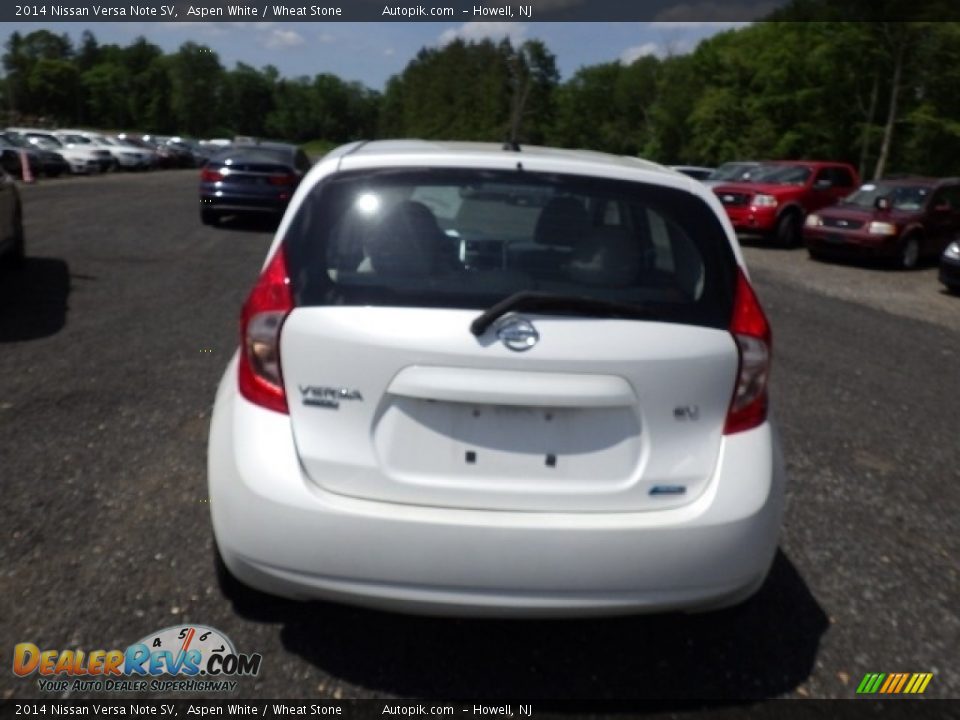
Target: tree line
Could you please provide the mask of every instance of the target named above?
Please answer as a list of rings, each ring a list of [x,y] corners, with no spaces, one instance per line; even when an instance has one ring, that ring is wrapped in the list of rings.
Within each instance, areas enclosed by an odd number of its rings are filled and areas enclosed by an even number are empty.
[[[101,44],[87,31],[76,48],[67,37],[41,30],[8,38],[3,59],[2,105],[9,121],[45,120],[51,123],[207,136],[252,135],[302,142],[319,139],[335,143],[378,137],[516,141],[639,155],[663,162],[714,165],[733,159],[822,158],[850,161],[868,178],[896,172],[960,175],[960,23],[873,21],[794,22],[825,17],[829,3],[802,0],[761,23],[720,33],[700,43],[692,53],[585,66],[562,82],[553,55],[542,41],[461,41],[423,49],[379,92],[328,73],[284,79],[274,67],[255,68],[241,63],[227,70],[209,48],[189,42],[168,54],[142,37],[125,47]]]

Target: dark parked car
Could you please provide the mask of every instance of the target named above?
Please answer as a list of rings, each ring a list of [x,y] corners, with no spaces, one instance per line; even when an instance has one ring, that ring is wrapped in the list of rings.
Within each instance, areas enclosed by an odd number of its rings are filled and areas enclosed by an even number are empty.
[[[200,172],[200,199],[201,219],[206,224],[216,224],[223,214],[255,212],[282,215],[297,185],[312,165],[304,151],[293,145],[277,143],[259,143],[247,145],[236,145],[211,157]]]
[[[55,177],[70,171],[70,166],[61,154],[38,147],[21,137],[11,133],[0,133],[0,149],[25,150],[28,155],[31,171],[36,176],[41,174],[47,177]],[[17,165],[18,169],[14,171],[8,168],[4,162],[4,169],[18,177],[21,173],[18,160]]]
[[[960,241],[953,241],[947,247],[941,257],[939,275],[940,281],[952,292],[956,294],[960,294]]]
[[[166,156],[169,167],[184,168],[193,168],[199,166],[192,151],[182,143],[174,142],[174,139],[168,136],[152,135],[144,135],[142,138],[145,142],[150,143],[157,152],[162,156]]]
[[[25,253],[25,246],[22,216],[22,207],[18,189],[12,177],[0,168],[0,257],[14,266],[22,263]]]
[[[21,178],[22,174],[21,148],[14,144],[4,136],[0,136],[0,169],[14,178]],[[31,172],[36,177],[39,173],[41,168],[40,159],[36,152],[30,151],[26,151],[29,166]]]
[[[697,166],[681,165],[671,165],[670,168],[676,171],[686,175],[696,180],[703,181],[713,174],[715,168]]]
[[[212,155],[216,154],[217,149],[204,146],[194,139],[178,137],[173,137],[167,144],[173,148],[190,154],[193,167],[202,167]]]
[[[804,229],[804,239],[811,256],[818,258],[853,256],[890,259],[903,268],[914,268],[921,258],[939,255],[960,233],[960,179],[903,178],[885,180],[866,184],[838,203],[808,216]]]

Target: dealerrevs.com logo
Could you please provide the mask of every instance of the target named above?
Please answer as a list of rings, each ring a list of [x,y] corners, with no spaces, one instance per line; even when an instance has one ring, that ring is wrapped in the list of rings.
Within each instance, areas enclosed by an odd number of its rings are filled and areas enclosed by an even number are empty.
[[[230,692],[236,689],[238,681],[232,678],[256,676],[260,670],[263,655],[238,653],[230,639],[215,628],[199,625],[183,625],[169,627],[149,635],[123,650],[42,649],[32,642],[18,643],[14,648],[13,671],[16,676],[25,678],[37,675],[39,690],[47,692],[146,692]]]

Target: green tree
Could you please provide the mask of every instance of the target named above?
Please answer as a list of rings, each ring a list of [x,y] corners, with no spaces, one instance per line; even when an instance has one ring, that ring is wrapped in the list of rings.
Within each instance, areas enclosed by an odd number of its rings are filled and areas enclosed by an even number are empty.
[[[77,119],[80,114],[79,102],[80,98],[78,91],[80,76],[76,67],[70,61],[41,58],[33,65],[28,82],[29,96],[34,99],[33,110],[38,113],[49,117],[59,123],[69,123]]]
[[[181,134],[200,135],[215,125],[221,105],[221,91],[224,72],[217,55],[210,48],[188,41],[182,45],[177,52],[170,56],[167,66],[170,83],[170,99],[172,115]]]
[[[243,63],[237,63],[236,67],[225,76],[223,113],[222,117],[223,123],[234,130],[237,134],[257,136],[262,136],[265,132],[266,120],[274,107],[274,94],[273,81],[269,75]]]
[[[131,87],[130,73],[125,66],[109,63],[99,63],[81,75],[81,82],[87,102],[87,114],[90,124],[100,127],[115,128],[125,128],[130,122],[131,118],[129,102]]]

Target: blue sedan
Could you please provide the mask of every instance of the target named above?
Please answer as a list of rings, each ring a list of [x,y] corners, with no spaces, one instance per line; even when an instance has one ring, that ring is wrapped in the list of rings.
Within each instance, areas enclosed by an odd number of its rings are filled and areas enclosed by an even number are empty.
[[[213,225],[218,223],[222,216],[230,214],[247,213],[282,215],[297,185],[312,165],[304,151],[293,145],[261,142],[252,144],[239,144],[222,151],[210,158],[201,170],[199,191],[201,220],[205,224]]]

